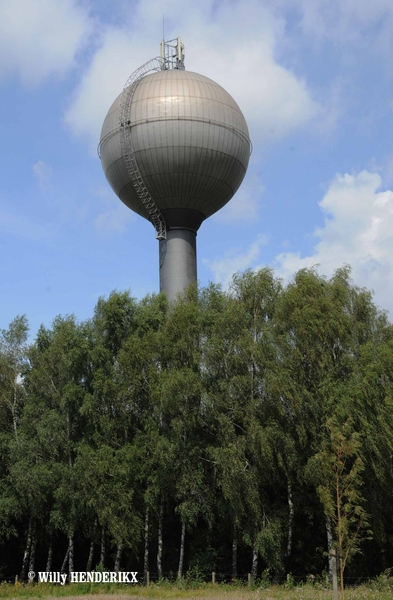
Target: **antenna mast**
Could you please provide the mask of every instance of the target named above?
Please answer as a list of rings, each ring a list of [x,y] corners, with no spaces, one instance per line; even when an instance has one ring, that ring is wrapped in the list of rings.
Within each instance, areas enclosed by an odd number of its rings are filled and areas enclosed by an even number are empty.
[[[185,70],[184,60],[185,58],[184,45],[180,37],[178,37],[168,41],[165,40],[164,25],[164,16],[163,18],[163,38],[160,44],[160,58],[162,61],[162,70],[174,69],[181,70]]]

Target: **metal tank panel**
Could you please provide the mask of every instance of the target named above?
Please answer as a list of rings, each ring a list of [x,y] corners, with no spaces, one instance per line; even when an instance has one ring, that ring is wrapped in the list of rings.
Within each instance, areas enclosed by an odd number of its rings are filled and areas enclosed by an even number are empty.
[[[240,185],[247,169],[250,152],[250,144],[247,124],[237,104],[223,88],[208,78],[192,72],[179,70],[164,70],[142,78],[137,86],[132,101],[130,112],[131,131],[136,159],[140,172],[149,191],[160,211],[164,211],[169,226],[173,209],[189,209],[200,215],[195,221],[195,230],[203,220],[216,212],[230,200]],[[102,165],[107,178],[113,190],[127,206],[144,217],[148,216],[132,184],[122,156],[119,129],[119,114],[121,95],[110,108],[103,125],[100,144]]]

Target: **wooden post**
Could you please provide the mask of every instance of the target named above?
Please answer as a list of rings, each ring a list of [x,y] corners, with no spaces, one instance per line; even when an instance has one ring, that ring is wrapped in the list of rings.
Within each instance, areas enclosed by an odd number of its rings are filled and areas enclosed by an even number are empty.
[[[15,586],[18,582],[18,575],[15,575]]]
[[[251,586],[252,581],[251,574],[252,573],[248,573],[248,586]]]
[[[338,600],[338,592],[337,571],[336,549],[332,549],[332,565],[333,571],[332,575],[333,579],[333,600]]]
[[[150,572],[148,571],[146,571],[146,586],[149,587],[150,583]]]
[[[216,582],[216,573],[214,572],[212,572],[212,584],[215,584]]]
[[[290,575],[288,572],[286,576],[287,583],[289,583],[290,579]]]

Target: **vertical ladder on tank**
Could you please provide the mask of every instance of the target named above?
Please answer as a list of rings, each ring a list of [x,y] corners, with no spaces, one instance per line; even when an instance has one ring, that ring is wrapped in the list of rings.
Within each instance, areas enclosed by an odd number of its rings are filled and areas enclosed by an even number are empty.
[[[145,208],[156,231],[158,240],[162,240],[166,239],[166,224],[162,215],[150,194],[145,184],[137,163],[131,132],[130,111],[133,97],[137,86],[140,80],[149,73],[153,71],[159,71],[163,69],[163,63],[161,58],[154,58],[147,62],[136,70],[132,74],[128,79],[123,89],[120,103],[119,120],[120,142],[122,151],[122,155],[133,185],[140,200]]]

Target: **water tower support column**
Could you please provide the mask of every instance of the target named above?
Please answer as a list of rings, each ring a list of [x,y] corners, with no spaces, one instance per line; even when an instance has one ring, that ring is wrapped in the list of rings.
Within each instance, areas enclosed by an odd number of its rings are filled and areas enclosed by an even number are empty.
[[[166,231],[166,239],[159,242],[160,278],[160,292],[166,292],[169,302],[174,301],[178,294],[182,293],[190,284],[197,281],[196,244],[196,232],[189,229],[173,228]]]

